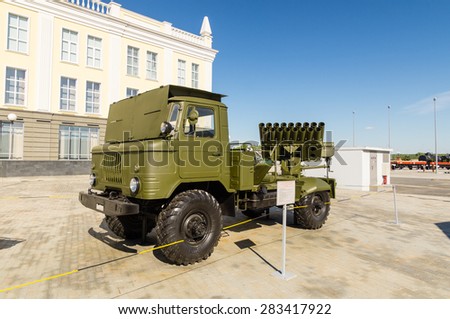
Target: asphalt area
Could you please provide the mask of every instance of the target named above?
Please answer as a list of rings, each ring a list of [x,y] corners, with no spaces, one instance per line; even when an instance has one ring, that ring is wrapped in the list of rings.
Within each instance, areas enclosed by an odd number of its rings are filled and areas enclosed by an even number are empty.
[[[269,215],[255,220],[249,220],[240,213],[235,218],[225,217],[221,239],[212,256],[203,262],[188,266],[176,266],[167,262],[156,244],[154,232],[149,235],[145,244],[138,241],[124,241],[114,236],[105,225],[103,215],[89,210],[78,203],[77,193],[87,188],[88,176],[1,178],[0,213],[0,298],[265,298],[450,298],[450,175],[442,173],[437,177],[430,174],[403,171],[393,173],[392,182],[396,184],[396,203],[391,187],[380,188],[378,192],[362,192],[338,189],[337,198],[331,200],[331,213],[324,227],[314,232],[302,229],[293,224],[292,215],[288,213],[286,269],[294,278],[286,280],[273,275],[281,270],[281,253],[282,218],[281,209],[273,208]]]
[[[445,170],[439,173],[437,178],[432,172],[425,172],[414,170],[410,171],[406,169],[399,172],[394,172],[394,176],[391,179],[391,184],[395,184],[399,193],[406,194],[441,196],[450,197],[450,170]],[[448,178],[444,177],[448,176]]]

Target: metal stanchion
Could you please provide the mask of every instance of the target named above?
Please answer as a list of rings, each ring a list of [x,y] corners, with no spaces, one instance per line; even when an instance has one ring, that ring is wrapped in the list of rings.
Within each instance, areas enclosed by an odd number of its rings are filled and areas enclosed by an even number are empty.
[[[289,280],[296,277],[296,275],[289,273],[286,272],[286,244],[287,222],[287,205],[285,204],[283,205],[282,220],[283,225],[282,230],[282,267],[281,271],[277,271],[272,274],[285,280]]]
[[[284,279],[286,279],[286,246],[287,218],[287,204],[283,205],[283,213],[282,220],[283,224],[282,241],[282,270],[281,274]]]
[[[393,190],[394,202],[395,218],[395,224],[397,225],[399,224],[399,220],[397,207],[396,194],[396,186],[394,185],[392,185]]]

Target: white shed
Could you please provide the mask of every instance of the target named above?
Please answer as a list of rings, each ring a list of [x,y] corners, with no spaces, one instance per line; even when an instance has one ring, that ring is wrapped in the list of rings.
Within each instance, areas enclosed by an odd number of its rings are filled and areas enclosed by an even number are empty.
[[[333,157],[329,177],[336,179],[338,187],[343,188],[367,191],[374,189],[383,184],[390,184],[390,157],[391,149],[386,149],[370,147],[350,147],[348,148],[339,148],[335,153],[335,157]],[[305,175],[319,177],[326,176],[326,169],[322,168],[320,169],[308,169],[304,171]]]

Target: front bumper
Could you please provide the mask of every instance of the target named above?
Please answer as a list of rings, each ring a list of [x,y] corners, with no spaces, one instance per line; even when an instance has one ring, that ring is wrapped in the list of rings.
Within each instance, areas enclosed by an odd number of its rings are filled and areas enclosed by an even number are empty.
[[[93,193],[79,192],[79,202],[86,207],[102,213],[108,216],[114,216],[133,215],[139,213],[139,205],[133,203],[127,202],[117,199],[109,199],[108,197],[100,195]]]

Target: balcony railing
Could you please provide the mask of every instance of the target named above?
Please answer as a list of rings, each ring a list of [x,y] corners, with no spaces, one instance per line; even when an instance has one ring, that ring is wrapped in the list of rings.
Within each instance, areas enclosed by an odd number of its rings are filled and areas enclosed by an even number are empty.
[[[203,45],[204,43],[204,41],[202,37],[185,31],[174,27],[172,27],[171,32],[172,30],[172,34],[171,35],[177,38],[188,41],[194,43]]]
[[[67,2],[86,8],[97,12],[103,14],[110,14],[110,5],[102,2],[98,0],[67,0]]]
[[[100,0],[66,0],[67,2],[98,13],[118,17],[120,17],[120,4],[111,1],[110,3],[105,3]],[[179,39],[200,45],[207,46],[211,47],[211,41],[208,42],[208,38],[204,38],[203,36],[196,35],[174,27],[173,28],[170,22],[167,26],[163,32],[172,36]],[[125,20],[130,21],[129,18],[125,17]]]

